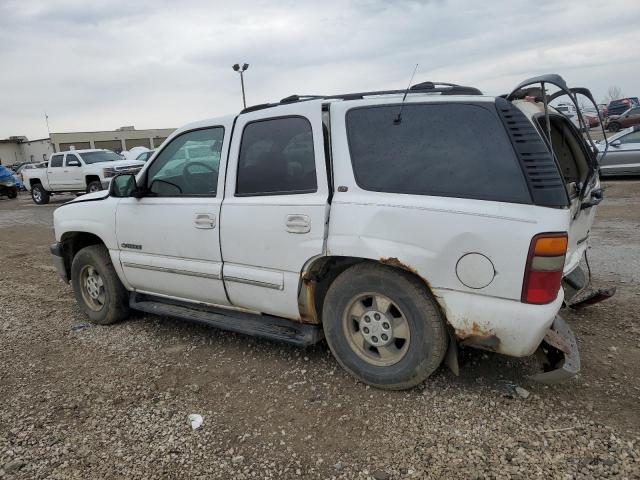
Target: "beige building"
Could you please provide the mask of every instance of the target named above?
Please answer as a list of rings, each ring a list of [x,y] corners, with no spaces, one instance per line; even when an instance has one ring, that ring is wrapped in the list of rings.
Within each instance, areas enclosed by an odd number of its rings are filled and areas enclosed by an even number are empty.
[[[87,149],[92,148],[107,149],[119,152],[123,150],[129,150],[134,147],[141,146],[152,149],[159,147],[162,143],[175,129],[171,128],[167,129],[157,129],[137,130],[132,126],[122,127],[114,131],[77,132],[61,133],[51,133],[51,142],[56,152],[74,149]]]
[[[23,162],[40,162],[48,159],[51,153],[73,149],[107,149],[118,152],[138,146],[142,146],[152,149],[159,147],[162,143],[175,129],[171,128],[161,129],[136,130],[132,125],[112,131],[52,133],[50,138],[30,140],[23,136],[13,136],[0,141],[0,163],[5,166]]]
[[[11,137],[5,140],[0,140],[0,161],[4,166],[25,162],[40,162],[48,159],[49,155],[53,152],[53,147],[49,138],[34,140],[29,141],[26,137],[17,137]]]

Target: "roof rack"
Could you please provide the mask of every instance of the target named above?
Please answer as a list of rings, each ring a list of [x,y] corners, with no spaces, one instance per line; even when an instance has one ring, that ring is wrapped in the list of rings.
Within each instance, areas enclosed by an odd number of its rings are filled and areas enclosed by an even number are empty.
[[[240,113],[245,113],[287,104],[320,99],[325,100],[331,100],[335,99],[344,100],[356,100],[371,96],[391,95],[398,94],[404,94],[407,90],[384,90],[380,91],[373,91],[352,93],[333,95],[293,95],[286,97],[275,103],[269,103],[256,105],[245,108]],[[441,82],[421,82],[410,87],[407,93],[439,93],[442,95],[482,95],[481,91],[475,87],[461,86],[456,84]]]

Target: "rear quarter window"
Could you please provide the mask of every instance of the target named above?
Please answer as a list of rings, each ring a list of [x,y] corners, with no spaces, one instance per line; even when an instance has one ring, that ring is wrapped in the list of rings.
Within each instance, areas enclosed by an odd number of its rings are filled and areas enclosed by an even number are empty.
[[[401,124],[393,124],[399,110],[399,105],[354,108],[347,113],[347,130],[352,163],[357,184],[365,190],[395,193],[469,198],[519,203],[532,203],[525,179],[503,125],[494,108],[471,104],[444,104],[404,104]]]

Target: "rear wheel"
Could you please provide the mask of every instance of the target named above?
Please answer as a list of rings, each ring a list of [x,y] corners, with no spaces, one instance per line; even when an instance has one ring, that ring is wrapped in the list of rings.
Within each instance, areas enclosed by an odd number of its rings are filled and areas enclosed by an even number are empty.
[[[608,129],[611,132],[617,132],[619,131],[621,127],[619,123],[614,122],[609,124]]]
[[[37,184],[32,187],[31,194],[32,198],[35,203],[39,205],[46,204],[49,202],[50,196],[49,192],[44,189],[41,184]]]
[[[88,184],[86,191],[88,193],[92,193],[97,192],[102,190],[102,185],[100,181],[93,181]]]
[[[93,323],[104,325],[112,324],[127,318],[129,314],[128,293],[120,281],[114,269],[106,247],[102,245],[91,245],[80,250],[73,259],[71,271],[71,279],[76,299],[80,307]]]
[[[17,198],[17,190],[15,191],[13,191],[8,194],[8,198],[13,199]]]
[[[329,289],[325,298],[323,310],[323,324],[326,338],[332,352],[343,368],[365,383],[385,389],[406,389],[422,383],[441,363],[446,352],[447,334],[439,309],[434,299],[423,284],[405,272],[381,265],[365,263],[350,268],[337,277]]]

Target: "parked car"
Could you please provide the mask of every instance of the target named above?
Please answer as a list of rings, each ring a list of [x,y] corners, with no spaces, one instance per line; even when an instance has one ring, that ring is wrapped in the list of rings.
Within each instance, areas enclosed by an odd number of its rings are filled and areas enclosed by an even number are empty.
[[[600,171],[600,176],[625,175],[640,175],[640,125],[636,125],[625,129],[612,136],[608,139],[609,143],[609,148],[604,156],[605,143],[602,141],[598,142]]]
[[[546,359],[548,372],[537,375],[536,380],[552,382],[574,376],[580,365],[575,338],[558,313],[564,302],[572,303],[588,281],[578,265],[585,251],[597,204],[602,198],[595,156],[581,134],[565,116],[527,100],[521,93],[531,83],[553,84],[573,95],[560,76],[548,75],[524,82],[506,97],[483,96],[476,88],[426,82],[405,91],[364,92],[324,97],[292,96],[275,103],[250,107],[237,114],[189,124],[174,132],[139,174],[116,175],[108,192],[95,192],[65,204],[54,211],[56,243],[50,248],[60,277],[72,284],[79,307],[96,324],[110,324],[125,319],[133,309],[202,322],[221,328],[308,346],[324,337],[338,362],[359,380],[380,388],[403,389],[423,382],[444,360],[455,369],[459,344],[521,358],[537,351]],[[558,165],[542,136],[549,128]],[[563,278],[571,283],[573,290],[562,291]]]
[[[607,112],[609,116],[621,114],[630,108],[640,106],[640,100],[636,97],[622,98],[624,99],[613,100],[608,104],[607,108]]]
[[[121,154],[125,159],[130,160],[136,159],[143,153],[150,151],[150,149],[146,147],[140,146],[136,146],[138,147],[134,147],[129,150],[122,151]]]
[[[156,150],[149,150],[141,153],[136,157],[136,161],[137,160],[145,162],[149,160]]]
[[[624,128],[640,124],[640,107],[634,107],[630,108],[619,115],[613,115],[609,116],[607,125],[607,129],[612,132],[616,132]]]
[[[23,171],[24,184],[31,193],[33,201],[37,204],[48,204],[51,193],[97,192],[108,187],[112,177],[119,173],[128,172],[138,172],[144,163],[136,160],[123,160],[121,156],[109,150],[96,149],[74,150],[52,154],[45,169],[31,169]]]
[[[15,179],[11,171],[4,166],[0,165],[0,196],[6,196],[12,199],[17,197],[18,193],[18,188],[17,188]]]

